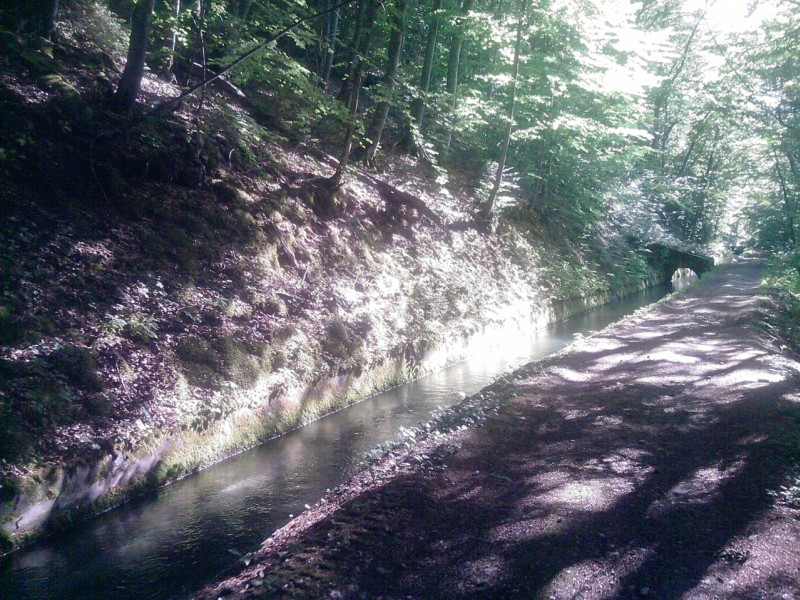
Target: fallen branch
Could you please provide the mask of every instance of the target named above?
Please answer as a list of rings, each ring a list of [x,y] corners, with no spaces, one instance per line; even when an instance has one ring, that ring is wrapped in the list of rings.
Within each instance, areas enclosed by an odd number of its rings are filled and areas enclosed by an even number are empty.
[[[213,82],[213,83],[217,85],[220,89],[242,100],[247,100],[245,93],[228,79],[224,77],[220,77]],[[203,65],[193,62],[192,65],[195,68],[203,69]]]
[[[151,110],[150,115],[156,115],[168,109],[175,110],[185,98],[211,83],[219,79],[226,73],[263,50],[268,46],[302,24],[338,10],[343,7],[355,2],[355,0],[345,0],[337,5],[309,16],[301,18],[265,40],[240,56],[227,66],[217,73],[196,84],[176,97],[161,103]]]

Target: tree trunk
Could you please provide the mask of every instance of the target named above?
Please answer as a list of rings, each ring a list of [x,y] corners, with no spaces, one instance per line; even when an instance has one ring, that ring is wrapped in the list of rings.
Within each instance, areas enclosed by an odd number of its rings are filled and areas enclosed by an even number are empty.
[[[167,73],[171,75],[173,70],[176,56],[178,36],[178,21],[180,17],[181,7],[181,0],[174,0],[174,15],[175,21],[172,26],[172,30],[170,46],[170,56],[166,71]]]
[[[329,34],[328,37],[328,44],[326,48],[321,76],[323,84],[323,89],[327,88],[330,77],[332,67],[335,54],[336,42],[338,31],[339,16],[339,11],[335,10],[330,15],[328,25]]]
[[[327,18],[322,21],[318,43],[318,51],[315,56],[316,62],[316,74],[321,77],[323,72],[330,35],[330,18]],[[329,10],[333,5],[333,0],[325,0],[325,2],[321,4],[325,10]]]
[[[43,5],[42,16],[40,30],[42,37],[50,38],[55,25],[55,21],[58,13],[59,5],[59,0],[44,0]]]
[[[384,99],[376,105],[367,134],[369,145],[366,149],[365,162],[370,163],[372,162],[379,146],[385,126],[394,92],[405,32],[406,21],[410,0],[395,0],[395,10],[388,48],[388,59],[383,84]]]
[[[774,153],[775,166],[779,181],[782,194],[784,214],[786,218],[786,224],[787,236],[793,251],[797,249],[797,243],[794,220],[795,210],[794,202],[789,191],[786,179],[780,164],[780,161],[777,152]]]
[[[60,0],[19,0],[17,4],[18,8],[16,25],[18,33],[23,34],[28,33],[38,35],[45,38],[50,38],[53,30],[58,12]]]
[[[414,100],[411,110],[413,121],[419,131],[422,130],[424,116],[426,105],[425,98],[430,89],[431,77],[436,45],[440,23],[440,18],[439,11],[441,10],[442,0],[434,0],[432,13],[433,17],[427,36],[423,68],[419,84],[420,96]]]
[[[665,176],[667,141],[673,126],[667,123],[668,108],[674,86],[686,67],[700,25],[703,21],[703,15],[697,19],[684,44],[681,54],[678,59],[672,66],[666,78],[655,92],[653,120],[651,132],[652,136],[651,147],[658,154],[660,166],[660,174]]]
[[[236,16],[243,21],[247,20],[253,1],[254,0],[239,0],[236,11]]]
[[[129,113],[133,110],[140,88],[145,66],[145,62],[155,0],[138,0],[133,13],[130,39],[126,65],[120,80],[113,102],[116,107],[120,112]]]
[[[452,122],[457,104],[457,97],[460,59],[466,30],[464,20],[473,7],[475,0],[464,0],[461,11],[460,21],[451,41],[448,59],[447,74],[447,92],[450,97],[450,117]],[[452,129],[453,123],[451,122],[448,132],[445,149],[449,149],[452,141]]]
[[[339,100],[346,103],[349,107],[349,101],[352,89],[352,85],[358,60],[358,49],[361,43],[364,23],[367,6],[367,0],[360,0],[357,9],[356,25],[350,47],[349,55],[347,61],[348,67],[348,71],[342,84],[339,96]]]
[[[367,57],[371,43],[374,26],[377,15],[379,4],[378,0],[365,0],[366,6],[366,16],[363,34],[356,52],[357,58],[348,102],[349,112],[349,119],[345,131],[345,139],[340,154],[338,166],[330,181],[335,188],[340,186],[347,168],[357,123],[357,116],[359,96]]]
[[[528,5],[528,0],[524,0],[517,26],[513,64],[513,74],[510,86],[510,94],[506,117],[507,122],[493,187],[486,202],[481,211],[482,215],[487,222],[491,221],[497,195],[502,184],[502,180],[509,149],[514,120],[516,97],[516,91],[520,68],[520,56],[522,41],[523,25],[526,21]]]

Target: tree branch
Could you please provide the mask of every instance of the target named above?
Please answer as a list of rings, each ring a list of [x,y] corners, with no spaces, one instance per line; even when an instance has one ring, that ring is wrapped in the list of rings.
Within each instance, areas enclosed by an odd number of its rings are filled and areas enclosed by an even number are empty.
[[[218,79],[237,66],[263,50],[269,45],[300,25],[335,11],[356,1],[354,0],[344,0],[344,1],[320,12],[299,19],[240,56],[230,64],[212,76],[207,78],[183,92],[178,96],[168,100],[160,104],[153,109],[150,114],[155,115],[169,109],[174,111],[184,99],[197,91]]]

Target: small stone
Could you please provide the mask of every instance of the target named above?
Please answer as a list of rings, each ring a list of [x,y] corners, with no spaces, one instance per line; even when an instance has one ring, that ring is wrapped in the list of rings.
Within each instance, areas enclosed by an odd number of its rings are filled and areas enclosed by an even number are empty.
[[[649,587],[643,587],[639,590],[639,594],[644,597],[648,596],[650,591]]]

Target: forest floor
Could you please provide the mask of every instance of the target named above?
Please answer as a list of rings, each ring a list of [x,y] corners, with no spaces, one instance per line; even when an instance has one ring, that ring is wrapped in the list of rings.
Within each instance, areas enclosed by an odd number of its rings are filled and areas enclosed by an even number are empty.
[[[250,566],[223,583],[207,588],[200,597],[457,598],[800,598],[800,504],[797,492],[797,444],[800,434],[800,361],[775,335],[764,313],[779,317],[773,300],[760,286],[758,260],[722,267],[707,281],[576,344],[543,363],[529,365],[483,391],[471,405],[483,404],[487,418],[475,427],[456,427],[447,434],[418,432],[415,440],[386,453],[371,469],[357,475],[267,540],[260,550],[244,558]]]

